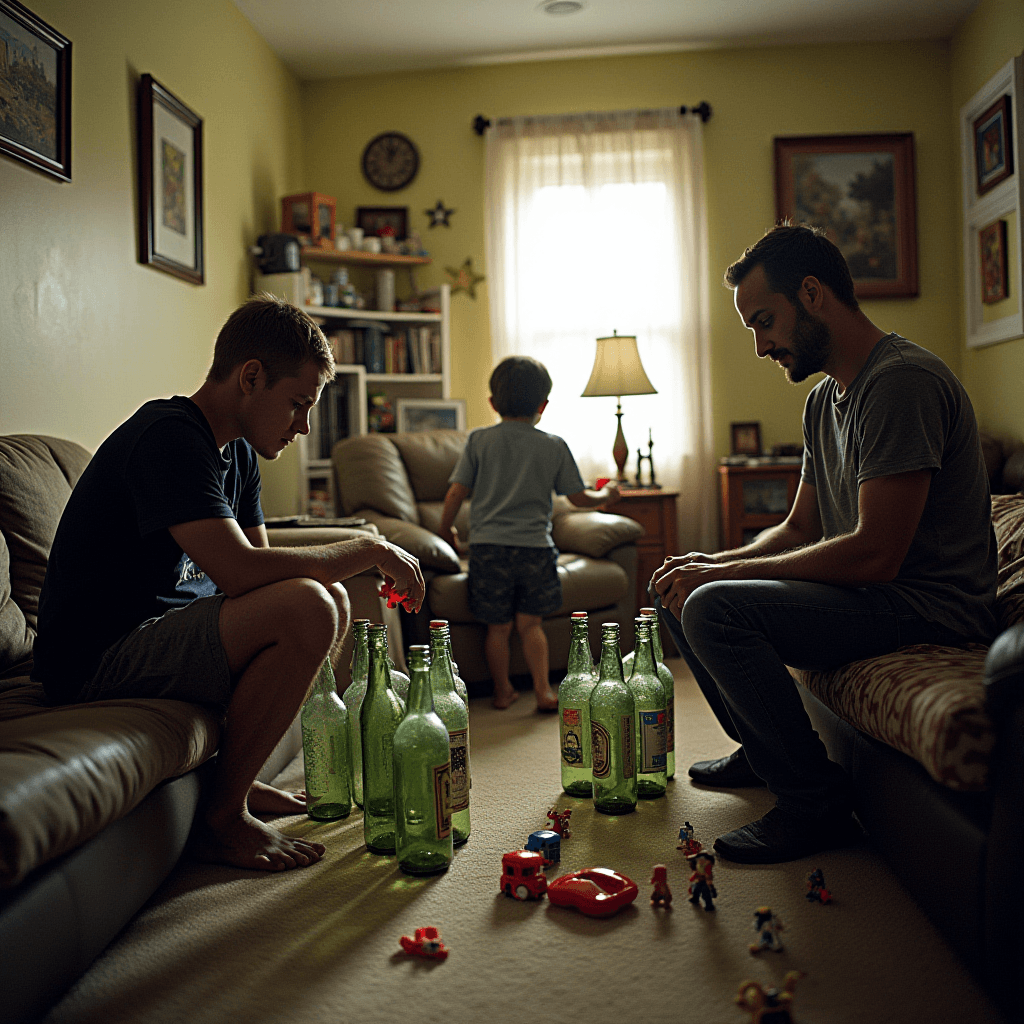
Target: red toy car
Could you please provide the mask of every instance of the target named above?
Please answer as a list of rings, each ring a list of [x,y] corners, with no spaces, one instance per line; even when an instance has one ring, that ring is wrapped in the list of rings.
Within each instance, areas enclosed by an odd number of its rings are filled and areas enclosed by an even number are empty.
[[[547,862],[542,853],[526,850],[518,850],[502,855],[502,876],[498,887],[505,895],[520,900],[541,899],[548,887],[547,879],[542,870]]]
[[[399,939],[403,950],[407,953],[437,960],[443,960],[448,957],[449,951],[440,940],[439,930],[433,926],[415,929],[415,937],[403,936]]]
[[[549,900],[552,904],[575,909],[588,916],[601,917],[611,916],[635,900],[638,894],[638,886],[627,877],[609,868],[598,867],[580,870],[560,877],[549,885],[547,891]]]

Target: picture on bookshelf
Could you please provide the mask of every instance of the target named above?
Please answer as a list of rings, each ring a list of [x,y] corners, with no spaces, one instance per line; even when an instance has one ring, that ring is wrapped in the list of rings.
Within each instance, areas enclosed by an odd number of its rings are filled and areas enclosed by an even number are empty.
[[[447,429],[465,430],[466,426],[466,404],[464,399],[425,399],[397,398],[397,428],[399,433]]]

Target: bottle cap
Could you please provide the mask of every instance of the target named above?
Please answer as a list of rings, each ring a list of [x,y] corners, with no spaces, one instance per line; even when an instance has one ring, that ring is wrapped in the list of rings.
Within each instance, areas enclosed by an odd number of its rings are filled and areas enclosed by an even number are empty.
[[[433,619],[429,621],[429,627],[433,629],[434,628],[438,628],[446,626],[449,624],[448,620],[442,619]]]
[[[583,619],[587,618],[588,613],[584,611],[577,611],[572,613],[571,614],[571,619]]]

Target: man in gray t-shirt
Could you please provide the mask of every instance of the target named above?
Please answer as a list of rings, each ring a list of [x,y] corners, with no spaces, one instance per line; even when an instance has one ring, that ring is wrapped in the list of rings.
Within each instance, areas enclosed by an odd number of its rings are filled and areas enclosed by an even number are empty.
[[[847,781],[813,730],[787,667],[828,669],[918,643],[956,644],[993,638],[996,558],[988,484],[973,408],[960,382],[938,357],[897,335],[880,330],[860,311],[846,260],[818,228],[779,226],[759,240],[725,273],[739,315],[754,335],[756,353],[780,364],[793,384],[821,371],[826,375],[807,398],[804,415],[804,465],[797,496],[787,518],[740,549],[710,555],[697,552],[668,559],[652,578],[662,617],[725,732],[743,745],[727,758],[694,764],[689,773],[698,784],[723,787],[766,786],[777,796],[777,806],[760,819],[718,837],[714,849],[728,859],[749,863],[783,862],[855,842],[860,832],[851,817]]]

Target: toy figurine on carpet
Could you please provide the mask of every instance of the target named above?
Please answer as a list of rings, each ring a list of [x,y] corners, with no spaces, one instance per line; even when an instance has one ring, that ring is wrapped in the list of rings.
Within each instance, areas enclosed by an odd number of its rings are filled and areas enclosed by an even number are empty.
[[[551,830],[560,835],[563,841],[567,840],[572,836],[568,826],[572,813],[571,808],[560,812],[556,808],[552,808],[547,812],[546,816],[552,823]]]
[[[449,951],[440,940],[440,935],[438,930],[434,925],[421,928],[416,928],[414,937],[404,936],[400,937],[400,944],[406,953],[430,959],[443,960],[448,957]]]
[[[750,1024],[793,1024],[790,1008],[794,998],[796,982],[804,975],[801,971],[789,971],[785,976],[782,989],[774,987],[766,989],[758,982],[751,980],[742,981],[734,1000],[739,1007],[750,1013]]]
[[[661,906],[671,910],[672,893],[667,881],[667,867],[663,864],[653,865],[650,882],[654,887],[651,896],[651,904],[655,907]]]
[[[783,923],[772,911],[768,906],[757,908],[754,914],[754,928],[756,935],[756,940],[748,946],[751,954],[756,954],[766,949],[782,952],[783,946],[778,933],[785,929]]]
[[[687,859],[693,871],[689,879],[690,902],[697,906],[703,898],[705,911],[714,911],[713,898],[718,898],[717,890],[713,883],[713,866],[715,862],[714,854],[702,850]]]
[[[825,882],[822,869],[816,867],[807,877],[806,881],[808,890],[805,894],[805,898],[811,902],[820,902],[823,906],[832,902],[832,895]]]
[[[679,830],[679,843],[676,848],[681,850],[687,858],[691,857],[702,850],[702,843],[694,838],[694,827],[686,820],[683,825]]]

